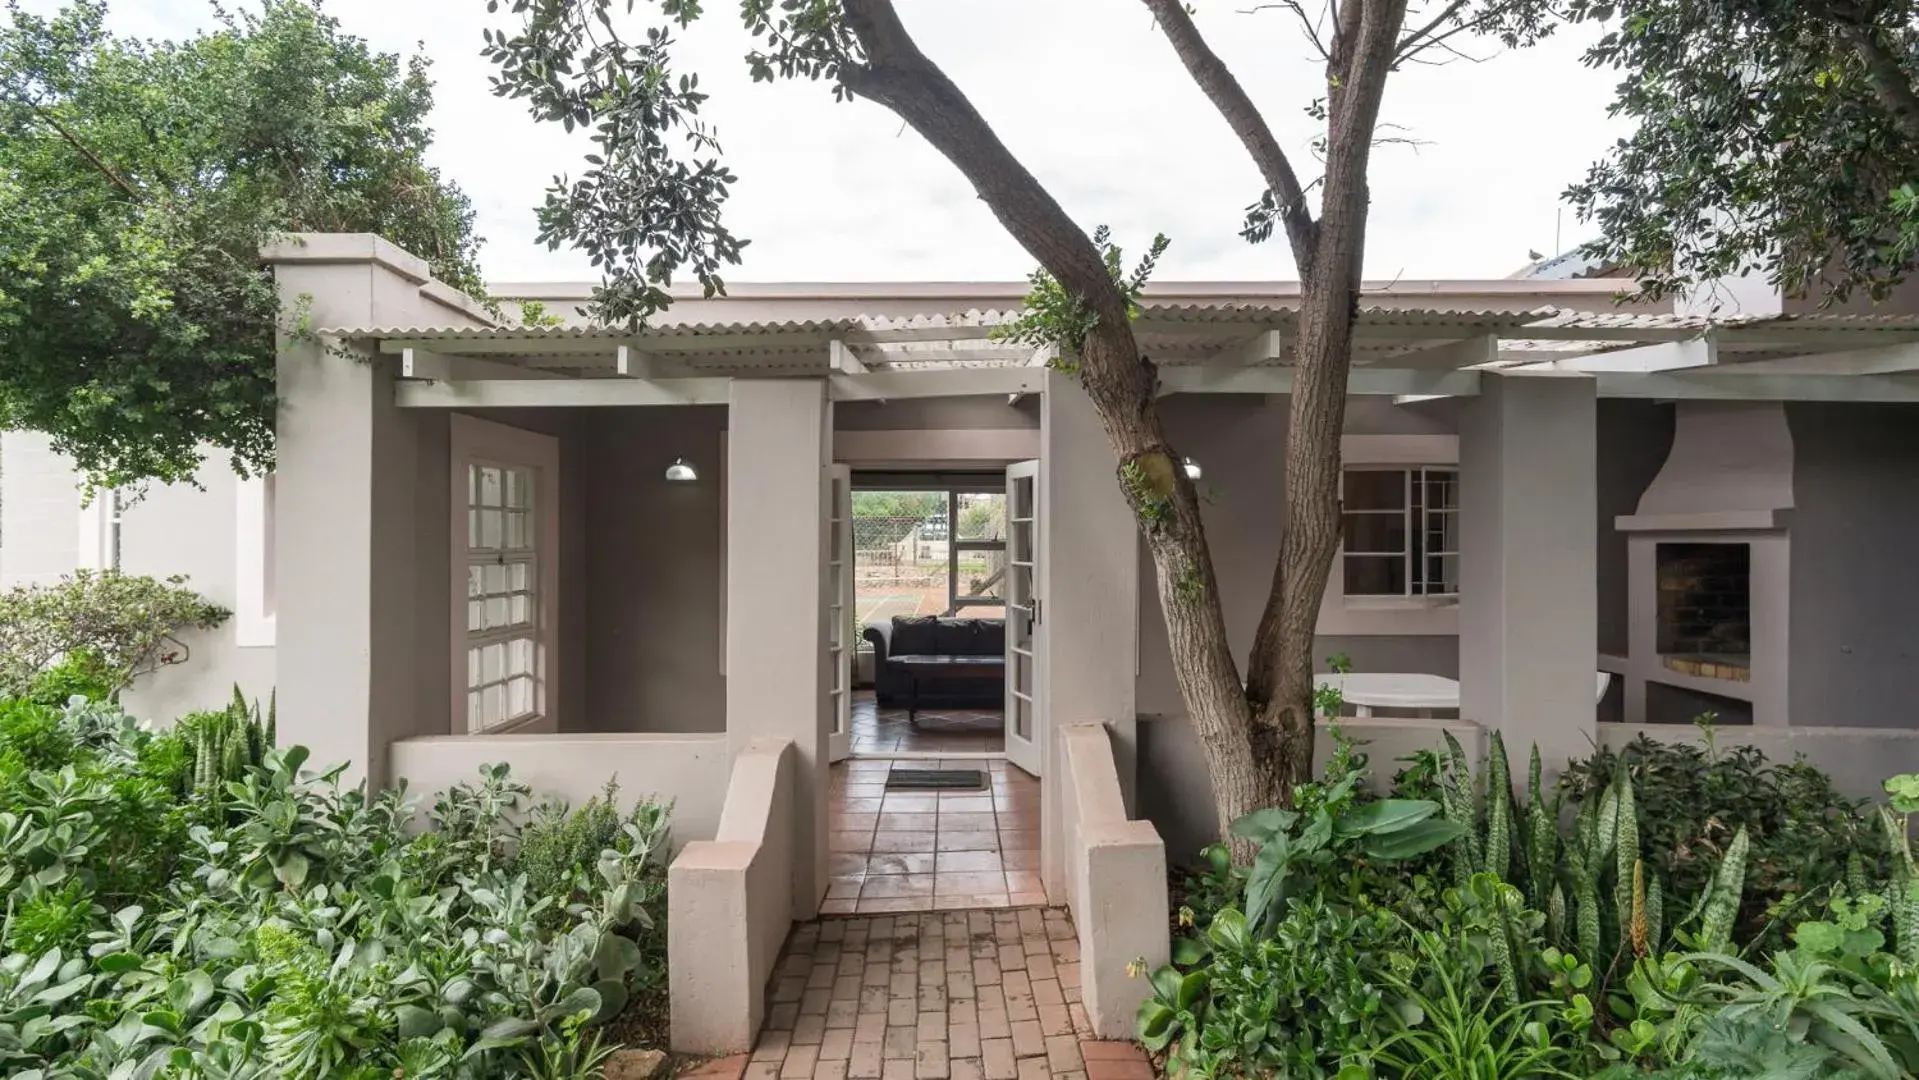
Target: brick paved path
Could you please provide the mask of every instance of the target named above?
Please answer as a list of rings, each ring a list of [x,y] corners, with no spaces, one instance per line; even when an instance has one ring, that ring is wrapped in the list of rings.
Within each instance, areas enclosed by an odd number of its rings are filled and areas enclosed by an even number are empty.
[[[715,1061],[694,1072],[704,1080],[1152,1080],[1152,1068],[1134,1044],[1094,1041],[1080,998],[1077,938],[1064,909],[1030,908],[830,918],[795,928],[769,992],[769,1016],[753,1053]]]

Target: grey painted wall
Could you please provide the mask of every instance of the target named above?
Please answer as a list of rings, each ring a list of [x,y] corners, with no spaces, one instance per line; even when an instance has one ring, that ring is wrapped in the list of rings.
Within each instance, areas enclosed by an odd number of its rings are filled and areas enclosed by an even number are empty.
[[[1634,399],[1602,399],[1597,403],[1596,432],[1598,467],[1597,483],[1598,647],[1601,652],[1624,656],[1628,651],[1628,580],[1626,535],[1614,527],[1617,516],[1635,514],[1640,498],[1667,458],[1673,441],[1674,413],[1672,405]]]
[[[1038,397],[1028,397],[1011,406],[1004,395],[987,397],[921,398],[882,402],[837,402],[834,407],[834,428],[840,430],[979,429],[1039,428]]]
[[[1913,702],[1919,695],[1919,569],[1915,569],[1914,538],[1919,536],[1919,406],[1890,404],[1787,403],[1786,411],[1794,448],[1794,508],[1791,525],[1790,714],[1793,725],[1913,726]]]
[[[583,635],[575,652],[584,660],[584,714],[575,716],[582,731],[724,732],[726,681],[721,673],[722,523],[724,517],[721,446],[728,411],[724,405],[668,408],[591,410],[582,430],[580,474],[587,517],[577,534],[584,537],[580,584],[573,609],[584,611]],[[697,483],[683,484],[665,482],[663,470],[675,457],[684,457],[700,471]]]

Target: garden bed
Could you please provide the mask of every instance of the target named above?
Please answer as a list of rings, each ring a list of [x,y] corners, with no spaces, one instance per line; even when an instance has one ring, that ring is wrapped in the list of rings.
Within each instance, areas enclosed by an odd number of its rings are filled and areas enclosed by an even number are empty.
[[[1297,788],[1292,808],[1258,811],[1231,828],[1258,856],[1236,867],[1223,846],[1206,849],[1197,868],[1174,884],[1174,962],[1151,974],[1153,993],[1140,1010],[1140,1036],[1168,1074],[1201,1076],[1496,1077],[1900,1077],[1919,1075],[1919,885],[1906,835],[1919,804],[1919,776],[1887,780],[1888,806],[1871,809],[1838,796],[1827,778],[1804,764],[1772,765],[1756,752],[1642,742],[1568,765],[1556,790],[1543,791],[1537,751],[1518,792],[1498,736],[1477,772],[1458,746],[1410,759],[1383,800],[1364,795],[1365,759],[1343,740],[1321,781]]]
[[[669,841],[667,809],[648,800],[622,811],[613,790],[581,807],[538,806],[503,764],[424,802],[398,789],[369,794],[308,770],[303,748],[274,748],[272,713],[246,703],[187,717],[163,733],[142,727],[89,689],[84,673],[58,669],[26,694],[0,700],[0,894],[6,902],[0,966],[0,1076],[17,1077],[423,1078],[589,1080],[620,1044],[664,1045],[666,1009],[665,867]]]

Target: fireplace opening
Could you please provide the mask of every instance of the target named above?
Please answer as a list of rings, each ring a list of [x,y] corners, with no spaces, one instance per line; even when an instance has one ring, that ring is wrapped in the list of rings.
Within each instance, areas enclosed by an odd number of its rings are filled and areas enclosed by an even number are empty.
[[[1657,589],[1656,647],[1665,668],[1694,676],[1741,681],[1750,681],[1751,607],[1750,545],[1740,543],[1663,542],[1656,545]]]

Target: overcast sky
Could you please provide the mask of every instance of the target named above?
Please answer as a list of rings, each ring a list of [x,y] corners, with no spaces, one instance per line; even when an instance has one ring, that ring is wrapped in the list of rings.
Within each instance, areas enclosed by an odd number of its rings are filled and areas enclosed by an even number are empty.
[[[1130,252],[1161,230],[1173,238],[1160,279],[1288,279],[1296,275],[1282,241],[1250,246],[1236,236],[1243,209],[1261,189],[1255,169],[1137,4],[1127,0],[901,0],[902,15],[927,52],[957,81],[1010,146],[1085,227],[1107,222]],[[871,103],[835,104],[825,86],[803,83],[752,84],[740,59],[748,45],[730,0],[716,0],[683,41],[681,67],[699,71],[728,162],[740,178],[726,212],[733,232],[751,240],[734,281],[1015,279],[1031,266],[953,168],[890,114]],[[1604,115],[1614,78],[1577,62],[1588,33],[1581,31],[1521,52],[1500,53],[1487,42],[1468,47],[1486,62],[1411,67],[1389,82],[1383,118],[1421,146],[1383,146],[1374,152],[1368,279],[1500,277],[1522,266],[1530,250],[1549,252],[1586,238],[1558,196],[1623,130]],[[437,84],[432,162],[467,191],[478,210],[484,272],[491,281],[586,280],[594,276],[580,255],[535,244],[532,209],[555,174],[579,169],[586,140],[529,120],[522,105],[491,97],[479,50],[485,0],[326,0],[325,8],[381,51],[430,55]],[[1231,65],[1305,175],[1318,172],[1308,148],[1316,126],[1302,111],[1324,78],[1289,14],[1241,12],[1252,0],[1199,0],[1200,29]],[[142,36],[177,37],[212,24],[209,0],[110,0],[114,28]],[[59,0],[25,0],[31,10],[54,11]]]

